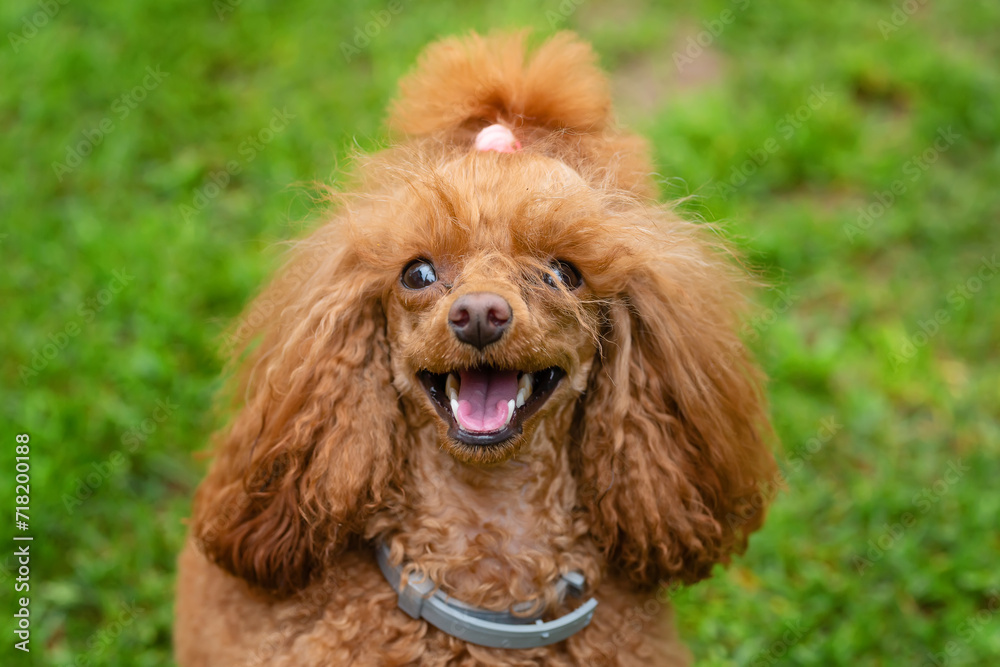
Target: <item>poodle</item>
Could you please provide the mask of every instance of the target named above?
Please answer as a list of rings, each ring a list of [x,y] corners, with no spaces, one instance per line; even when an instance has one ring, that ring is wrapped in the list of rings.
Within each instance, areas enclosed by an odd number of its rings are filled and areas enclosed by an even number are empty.
[[[746,547],[748,535],[761,526],[775,467],[761,373],[736,335],[752,282],[721,241],[659,203],[645,142],[616,128],[606,80],[589,45],[562,32],[532,51],[520,33],[445,39],[428,47],[389,113],[396,145],[361,159],[350,188],[328,192],[329,212],[317,230],[296,245],[284,270],[254,301],[243,321],[257,324],[233,354],[233,419],[216,438],[214,462],[195,496],[189,539],[179,561],[174,650],[180,665],[684,665],[691,659],[674,631],[670,596],[675,587],[699,581]]]

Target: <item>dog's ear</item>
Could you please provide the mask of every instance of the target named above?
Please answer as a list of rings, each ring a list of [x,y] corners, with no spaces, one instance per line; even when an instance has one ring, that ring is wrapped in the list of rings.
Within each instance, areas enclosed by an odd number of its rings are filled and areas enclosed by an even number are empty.
[[[239,389],[242,406],[229,430],[221,434],[216,459],[195,500],[193,533],[205,554],[220,567],[268,591],[285,596],[305,586],[349,535],[358,533],[366,516],[377,506],[394,472],[401,417],[390,374],[384,317],[374,282],[345,249],[316,248],[302,252],[252,305],[243,321],[252,331],[237,330],[246,346],[255,338],[262,339],[243,365]]]
[[[592,531],[609,560],[640,586],[664,582],[694,582],[709,575],[714,562],[727,562],[731,554],[745,550],[746,537],[763,523],[766,485],[774,482],[774,460],[767,446],[771,432],[764,403],[761,376],[737,336],[738,314],[743,299],[733,286],[737,283],[728,263],[682,229],[671,243],[649,244],[622,261],[623,291],[606,299],[603,339],[582,406],[584,412],[576,455],[577,473],[581,479],[579,498],[591,517]]]

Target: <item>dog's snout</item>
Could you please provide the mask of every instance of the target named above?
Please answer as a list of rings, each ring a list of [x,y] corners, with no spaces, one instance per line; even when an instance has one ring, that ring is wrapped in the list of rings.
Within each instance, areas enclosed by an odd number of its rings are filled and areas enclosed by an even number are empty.
[[[508,327],[512,318],[511,307],[505,299],[495,293],[485,292],[465,294],[456,300],[449,311],[449,323],[457,338],[461,341],[481,349],[499,339]]]

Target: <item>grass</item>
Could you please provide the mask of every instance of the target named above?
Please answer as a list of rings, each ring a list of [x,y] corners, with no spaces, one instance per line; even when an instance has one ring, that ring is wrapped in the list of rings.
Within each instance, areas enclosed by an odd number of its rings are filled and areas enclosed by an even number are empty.
[[[402,5],[396,14],[385,3],[234,0],[82,3],[5,2],[0,17],[7,38],[0,61],[0,193],[3,314],[0,411],[5,451],[13,452],[15,433],[31,436],[32,635],[30,656],[13,650],[9,628],[0,651],[3,664],[76,665],[169,665],[173,570],[202,463],[193,458],[217,422],[207,407],[219,384],[221,333],[278,263],[280,241],[302,233],[311,205],[296,183],[337,180],[350,149],[375,149],[383,139],[383,110],[421,47],[444,33],[532,25],[540,36],[568,27],[590,38],[615,80],[622,118],[653,140],[665,198],[685,198],[685,210],[722,228],[773,285],[745,332],[767,370],[786,483],[748,554],[712,579],[675,595],[680,629],[701,665],[984,665],[1000,658],[1000,543],[999,309],[1000,97],[1000,6],[995,3],[896,3],[707,2],[685,9],[640,1]],[[1,553],[5,628],[13,625],[13,546]],[[4,482],[5,522],[15,490]]]

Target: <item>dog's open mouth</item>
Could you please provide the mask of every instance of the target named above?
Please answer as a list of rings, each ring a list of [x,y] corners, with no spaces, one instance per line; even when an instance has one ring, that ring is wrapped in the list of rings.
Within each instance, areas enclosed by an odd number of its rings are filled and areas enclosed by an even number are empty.
[[[544,404],[565,374],[561,368],[553,366],[539,371],[531,372],[483,367],[457,370],[447,373],[420,371],[417,375],[440,416],[449,427],[449,436],[467,445],[484,446],[496,445],[522,432],[523,423]]]

